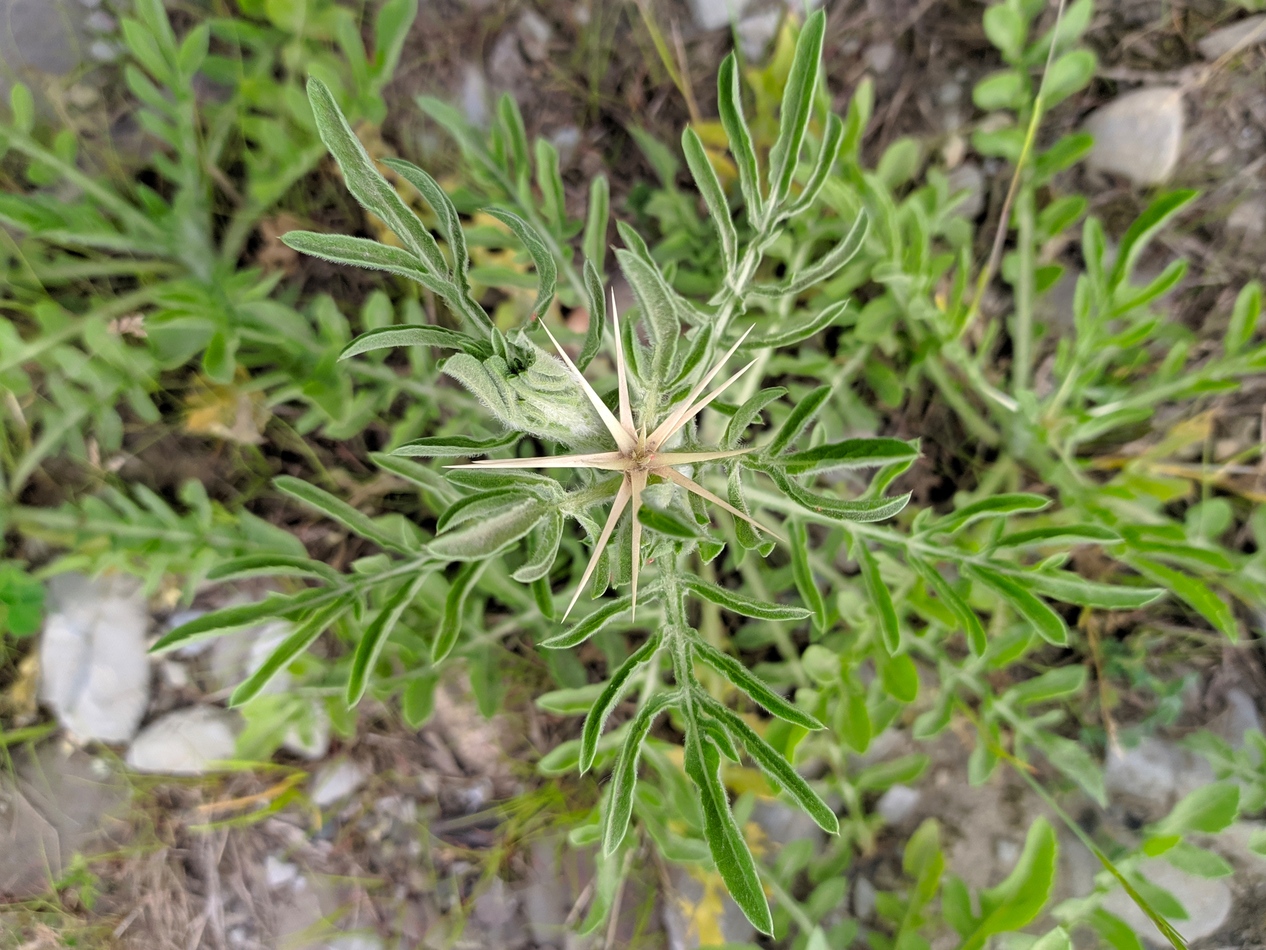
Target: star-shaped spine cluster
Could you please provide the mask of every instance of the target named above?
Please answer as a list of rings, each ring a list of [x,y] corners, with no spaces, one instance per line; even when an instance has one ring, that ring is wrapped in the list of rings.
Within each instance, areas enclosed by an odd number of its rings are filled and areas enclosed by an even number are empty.
[[[618,382],[618,419],[605,404],[543,322],[542,327],[613,438],[615,451],[530,458],[477,460],[461,467],[488,469],[585,468],[624,473],[607,519],[595,545],[593,553],[564,615],[566,620],[591,576],[626,507],[631,507],[632,574],[631,579],[632,608],[635,616],[641,555],[641,523],[637,516],[651,476],[668,480],[776,537],[780,536],[678,470],[678,466],[694,465],[730,458],[752,451],[748,448],[725,451],[665,452],[660,449],[707,406],[744,375],[754,362],[748,363],[705,396],[703,392],[750,333],[750,328],[694,386],[686,398],[648,434],[646,418],[638,427],[634,422],[618,316],[613,295],[611,302]]]

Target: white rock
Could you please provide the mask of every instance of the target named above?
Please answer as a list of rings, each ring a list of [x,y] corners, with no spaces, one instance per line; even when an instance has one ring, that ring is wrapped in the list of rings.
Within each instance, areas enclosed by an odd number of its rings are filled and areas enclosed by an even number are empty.
[[[313,781],[310,799],[319,807],[324,808],[350,796],[362,786],[368,777],[363,767],[348,759],[342,758],[325,765],[318,771]]]
[[[1149,736],[1132,748],[1110,747],[1104,764],[1104,783],[1109,794],[1125,794],[1151,802],[1163,808],[1168,805],[1176,787],[1178,762],[1175,748]]]
[[[1229,690],[1226,696],[1227,708],[1220,726],[1220,731],[1225,739],[1236,749],[1244,748],[1246,733],[1253,731],[1263,732],[1262,722],[1257,707],[1251,696],[1244,690],[1237,687]]]
[[[1225,221],[1227,230],[1248,240],[1260,239],[1266,232],[1266,198],[1260,195],[1240,200],[1227,216]]]
[[[488,85],[483,72],[477,65],[468,63],[463,71],[460,95],[460,102],[462,110],[471,124],[480,128],[487,128],[489,121],[489,94]]]
[[[148,619],[145,600],[136,582],[120,576],[92,580],[76,573],[56,576],[49,583],[50,610],[40,646],[41,694],[64,727],[79,739],[119,743],[128,741],[136,732],[149,701],[150,667],[144,642]]]
[[[853,913],[858,920],[865,921],[872,919],[875,913],[877,897],[877,891],[874,885],[865,877],[860,877],[855,881],[852,899]]]
[[[328,752],[331,735],[330,721],[324,706],[314,701],[312,705],[310,718],[306,722],[292,726],[288,732],[282,746],[291,753],[311,761],[323,759]]]
[[[1154,87],[1137,90],[1120,97],[1092,113],[1086,121],[1084,129],[1094,137],[1095,145],[1086,163],[1092,169],[1124,176],[1137,185],[1153,185],[1165,182],[1175,170],[1180,156],[1184,123],[1182,91],[1176,87]]]
[[[1139,869],[1151,883],[1166,890],[1182,904],[1188,915],[1187,920],[1171,920],[1172,924],[1188,942],[1194,942],[1218,931],[1227,919],[1232,905],[1232,895],[1229,887],[1223,880],[1202,878],[1183,872],[1161,858],[1152,858],[1140,862]],[[1169,943],[1129,896],[1117,887],[1104,900],[1101,907],[1120,918],[1153,945],[1168,947]]]
[[[974,220],[984,211],[984,195],[985,183],[984,174],[980,167],[973,162],[965,162],[948,173],[947,180],[951,194],[966,192],[959,205],[955,209],[953,213],[969,220]]]
[[[1246,48],[1251,45],[1266,42],[1266,14],[1258,14],[1235,22],[1212,32],[1197,43],[1197,47],[1201,55],[1208,60],[1215,60],[1239,47]]]
[[[918,790],[902,784],[895,784],[882,794],[876,804],[875,810],[889,825],[902,825],[914,815],[921,801],[922,793]]]
[[[548,138],[558,152],[560,167],[565,169],[572,164],[575,159],[582,137],[579,128],[574,125],[565,125],[553,132]]]
[[[703,30],[714,30],[729,26],[732,20],[739,20],[750,0],[689,0],[689,4],[696,26]]]
[[[136,771],[181,775],[200,775],[235,756],[236,720],[233,715],[216,707],[195,706],[168,713],[147,726],[134,741],[126,757],[127,764]]]
[[[865,51],[864,56],[870,68],[879,74],[886,73],[892,67],[896,57],[896,49],[894,43],[887,41],[871,44]]]
[[[750,61],[762,60],[766,50],[776,34],[782,16],[778,10],[774,9],[746,17],[737,24],[736,32],[740,48],[745,58]]]
[[[383,950],[384,944],[380,937],[370,934],[361,933],[344,935],[333,939],[325,945],[328,950]]]
[[[278,889],[295,883],[299,877],[299,869],[295,864],[281,860],[273,855],[268,855],[265,862],[265,881],[270,889]]]
[[[538,62],[543,61],[549,54],[549,43],[553,36],[553,27],[537,12],[529,9],[523,13],[519,20],[518,29],[521,44],[524,52],[530,60]]]

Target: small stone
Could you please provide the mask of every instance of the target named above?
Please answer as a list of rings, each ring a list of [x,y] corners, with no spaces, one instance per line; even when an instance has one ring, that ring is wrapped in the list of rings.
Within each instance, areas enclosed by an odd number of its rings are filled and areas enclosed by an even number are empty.
[[[855,883],[852,898],[853,914],[858,920],[869,921],[874,917],[877,899],[877,891],[874,885],[865,877],[859,877]]]
[[[1207,60],[1216,60],[1238,48],[1243,49],[1255,44],[1266,42],[1266,14],[1258,14],[1235,22],[1214,31],[1207,35],[1196,44],[1201,55]]]
[[[324,758],[329,750],[331,735],[331,727],[328,715],[324,706],[313,700],[307,721],[296,724],[290,728],[283,743],[283,749],[310,761],[316,761]]]
[[[715,30],[729,26],[732,21],[739,19],[749,3],[749,0],[688,0],[693,18],[697,27],[704,31]]]
[[[1188,915],[1186,920],[1171,920],[1172,924],[1188,942],[1194,942],[1219,931],[1229,915],[1232,904],[1231,890],[1223,880],[1197,877],[1180,870],[1161,858],[1150,858],[1140,862],[1138,869],[1149,882],[1167,891],[1182,904]],[[1102,904],[1103,909],[1119,917],[1149,942],[1157,946],[1168,947],[1169,943],[1130,897],[1118,887],[1108,894]]]
[[[383,950],[385,944],[381,938],[372,934],[360,933],[358,934],[348,934],[337,937],[325,944],[326,950]]]
[[[872,70],[879,74],[887,73],[894,64],[896,56],[896,46],[890,42],[884,41],[870,45],[865,51],[864,55],[867,63]]]
[[[118,45],[104,40],[95,40],[90,44],[88,52],[91,59],[97,62],[106,63],[113,62],[118,59],[122,51]]]
[[[1182,89],[1175,87],[1153,87],[1137,90],[1118,98],[1090,114],[1083,128],[1096,139],[1086,164],[1093,170],[1120,175],[1141,186],[1161,184],[1173,174],[1180,157],[1184,124]]]
[[[965,162],[952,170],[947,176],[951,196],[961,192],[965,192],[954,211],[955,214],[969,220],[976,220],[985,209],[985,177],[980,167],[975,162]]]
[[[1230,212],[1225,220],[1227,230],[1232,233],[1250,241],[1260,239],[1266,232],[1266,196],[1259,195],[1241,200]]]
[[[522,51],[519,39],[515,31],[507,30],[495,41],[489,55],[488,64],[488,75],[494,87],[503,90],[514,90],[527,78],[528,65]]]
[[[366,782],[367,774],[363,767],[348,759],[342,758],[326,764],[317,773],[313,781],[310,797],[313,803],[322,808],[328,807],[356,792]]]
[[[739,22],[736,29],[740,49],[744,57],[751,62],[761,60],[774,37],[782,17],[778,10],[773,9],[746,17]]]
[[[581,140],[581,131],[574,125],[566,125],[558,129],[549,136],[550,141],[558,152],[560,167],[564,169],[571,165],[575,159]]]
[[[489,122],[489,90],[484,74],[478,66],[468,63],[463,72],[460,95],[460,105],[468,121],[473,125],[480,128],[486,128]]]
[[[521,16],[518,25],[518,30],[523,51],[530,60],[537,62],[545,60],[549,52],[549,44],[553,36],[553,28],[540,14],[533,10],[527,10]]]
[[[295,864],[282,860],[270,854],[265,860],[265,881],[270,889],[279,889],[291,885],[299,879],[299,869]]]
[[[88,29],[97,33],[112,33],[116,31],[118,27],[117,21],[111,16],[103,11],[98,11],[89,15],[84,22]]]
[[[1006,871],[1013,869],[1018,861],[1022,850],[1020,844],[1009,839],[1004,838],[998,840],[995,844],[995,854],[999,868]]]
[[[876,804],[875,811],[888,825],[902,825],[914,815],[921,801],[922,795],[920,791],[902,784],[895,784],[882,794]]]
[[[135,581],[119,576],[93,580],[78,574],[63,574],[49,581],[50,613],[46,621],[40,648],[41,694],[66,729],[79,739],[116,743],[127,742],[135,734],[149,701],[150,667],[145,645],[148,616],[145,599]]]
[[[799,808],[793,807],[776,800],[758,802],[753,809],[751,820],[761,828],[770,841],[779,845],[784,845],[797,840],[807,839],[820,842],[825,835],[818,825]]]
[[[1240,749],[1244,747],[1246,734],[1253,731],[1262,732],[1262,722],[1257,708],[1251,696],[1243,689],[1237,687],[1228,690],[1226,697],[1227,709],[1221,722],[1219,731],[1233,748]]]
[[[1175,751],[1170,745],[1153,738],[1145,738],[1132,748],[1109,747],[1104,767],[1104,780],[1107,791],[1114,794],[1125,794],[1148,801],[1160,807],[1166,807],[1173,795],[1177,780],[1177,765]]]
[[[170,660],[162,663],[160,669],[164,682],[171,688],[178,690],[186,688],[190,683],[190,678],[187,666],[179,661]]]
[[[236,740],[236,719],[224,710],[207,706],[196,706],[169,713],[147,726],[134,741],[126,757],[127,764],[136,771],[174,775],[200,775],[233,758]]]

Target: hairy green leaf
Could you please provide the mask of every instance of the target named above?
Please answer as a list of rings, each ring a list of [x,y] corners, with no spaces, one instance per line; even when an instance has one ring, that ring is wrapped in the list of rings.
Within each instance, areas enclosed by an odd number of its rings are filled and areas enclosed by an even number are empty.
[[[413,602],[430,575],[420,571],[416,577],[403,583],[387,601],[365,630],[355,650],[347,686],[346,701],[349,707],[355,706],[363,696],[373,670],[387,641],[404,612]]]

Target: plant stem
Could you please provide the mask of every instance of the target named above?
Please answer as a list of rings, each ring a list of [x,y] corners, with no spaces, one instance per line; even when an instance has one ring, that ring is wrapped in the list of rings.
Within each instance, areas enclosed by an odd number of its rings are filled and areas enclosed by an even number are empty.
[[[1012,391],[1017,396],[1030,388],[1033,365],[1033,314],[1035,291],[1036,250],[1035,246],[1035,198],[1032,185],[1027,183],[1020,188],[1016,210],[1018,222],[1018,249],[1019,270],[1015,293],[1015,310],[1012,331],[1013,358]]]

